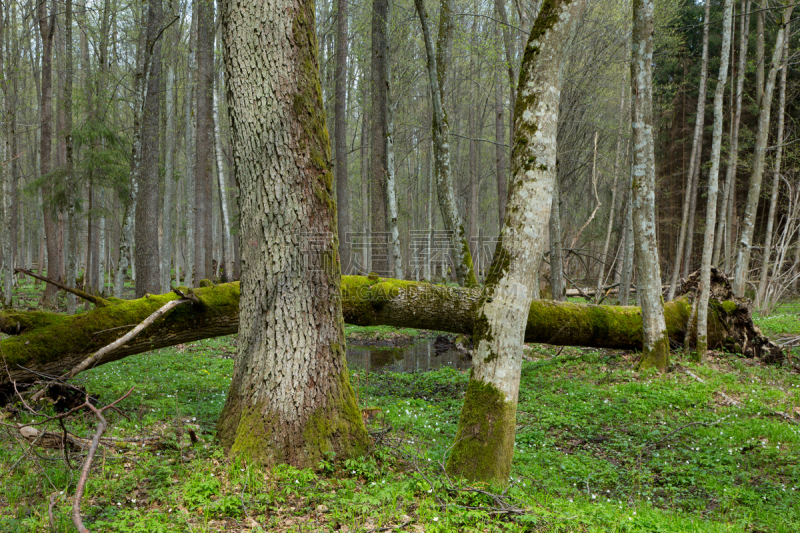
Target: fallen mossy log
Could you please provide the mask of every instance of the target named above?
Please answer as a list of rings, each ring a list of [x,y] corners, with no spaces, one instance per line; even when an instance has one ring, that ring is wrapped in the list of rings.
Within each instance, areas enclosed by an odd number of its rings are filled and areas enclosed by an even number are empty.
[[[12,382],[31,383],[45,375],[60,376],[103,347],[115,341],[169,301],[180,298],[178,294],[171,293],[127,301],[112,301],[107,306],[71,316],[39,311],[0,310],[0,332],[11,336],[0,341],[0,388],[8,389]],[[372,277],[342,276],[342,306],[345,323],[364,326],[383,325],[470,334],[473,328],[474,309],[479,299],[480,290]],[[526,342],[603,348],[636,349],[641,347],[642,325],[639,307],[605,306],[538,300],[531,305],[525,335]],[[94,366],[164,347],[235,333],[239,327],[239,282],[235,282],[191,290],[192,304],[177,307],[133,339],[97,361]],[[735,351],[773,363],[782,361],[783,355],[780,349],[763,336],[753,323],[747,302],[711,300],[709,323],[709,346]],[[682,344],[691,306],[689,299],[684,297],[665,304],[669,340],[676,346]]]

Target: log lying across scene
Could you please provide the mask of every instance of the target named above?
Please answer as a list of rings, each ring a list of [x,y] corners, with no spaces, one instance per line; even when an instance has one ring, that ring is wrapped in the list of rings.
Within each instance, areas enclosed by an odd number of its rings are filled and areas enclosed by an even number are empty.
[[[109,299],[106,306],[73,316],[41,311],[0,310],[0,332],[10,336],[0,341],[0,389],[8,389],[12,382],[29,383],[41,378],[39,374],[61,376],[100,349],[118,339],[168,302],[180,298],[178,294],[168,293],[129,301]],[[342,276],[342,306],[345,323],[364,326],[384,325],[468,334],[472,332],[476,305],[480,296],[480,290],[372,277]],[[639,307],[606,306],[539,300],[531,304],[525,334],[525,342],[557,345],[638,350],[642,342],[642,323]],[[239,319],[239,282],[201,288],[190,291],[193,303],[175,308],[136,337],[97,361],[94,366],[163,347],[236,333]],[[782,351],[767,339],[753,323],[748,302],[731,299],[710,301],[709,348],[722,348],[773,363],[782,363]],[[683,343],[692,305],[686,296],[665,304],[669,338],[674,347]],[[727,289],[711,294],[727,296]]]

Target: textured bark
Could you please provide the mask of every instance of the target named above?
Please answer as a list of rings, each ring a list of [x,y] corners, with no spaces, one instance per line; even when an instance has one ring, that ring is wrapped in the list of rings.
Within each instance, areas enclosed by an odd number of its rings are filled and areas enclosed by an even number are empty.
[[[175,112],[174,108],[175,100],[174,84],[175,78],[174,66],[170,64],[167,68],[167,74],[165,100],[166,125],[165,130],[165,162],[164,193],[162,217],[162,239],[160,273],[160,292],[165,293],[169,291],[171,282],[171,269],[174,252],[173,247],[173,199],[175,195],[174,161],[176,138],[177,133],[175,127]]]
[[[39,149],[40,157],[40,176],[45,176],[51,171],[52,139],[53,130],[52,91],[52,74],[53,42],[56,24],[56,6],[54,0],[48,15],[47,2],[43,1],[38,5],[39,28],[42,41],[41,68],[40,143]],[[44,231],[46,237],[48,274],[52,279],[60,279],[62,260],[59,248],[57,222],[54,212],[45,205],[43,209]],[[45,289],[42,299],[44,307],[50,307],[55,305],[56,288],[49,284]],[[44,184],[41,193],[44,201],[50,194],[52,189],[50,184]]]
[[[452,24],[449,0],[443,2],[440,15],[439,40],[435,53],[429,23],[429,17],[422,0],[415,0],[415,5],[422,27],[427,58],[428,80],[431,93],[432,111],[432,130],[435,174],[437,185],[437,194],[444,225],[451,239],[451,250],[455,265],[457,281],[460,285],[470,287],[477,285],[467,236],[463,222],[457,208],[451,167],[447,120],[443,107],[444,82],[446,77],[446,64],[452,38]]]
[[[330,450],[342,458],[365,452],[368,439],[349,379],[345,359],[340,267],[336,246],[335,186],[330,161],[330,148],[319,79],[313,3],[282,0],[271,2],[225,0],[222,5],[223,46],[232,128],[233,159],[240,190],[242,250],[242,271],[238,349],[231,387],[218,424],[218,437],[228,452],[265,464],[285,462],[302,467],[314,466]]]
[[[724,239],[724,263],[726,268],[730,268],[732,255],[731,250],[733,217],[729,215],[729,210],[732,214],[733,203],[732,199],[735,186],[735,179],[738,160],[738,142],[746,68],[747,49],[750,14],[750,0],[742,0],[738,66],[735,93],[733,97],[735,101],[734,112],[732,119],[729,155],[722,203],[719,215],[719,221],[716,232],[716,240],[712,260],[712,264],[720,265],[720,256],[723,250],[722,242]]]
[[[655,226],[655,169],[652,106],[652,69],[654,0],[634,0],[633,9],[632,59],[631,66],[632,96],[632,125],[633,165],[632,169],[633,233],[635,245],[635,258],[638,271],[637,298],[641,299],[644,330],[644,344],[640,366],[644,368],[651,367],[666,371],[669,360],[669,345],[665,323]]]
[[[0,312],[0,332],[11,335],[0,343],[10,374],[0,373],[0,388],[9,387],[11,379],[28,384],[40,378],[26,369],[57,375],[69,370],[98,350],[122,336],[130,325],[140,323],[167,302],[180,297],[170,293],[131,301],[110,300],[108,306],[72,316],[66,316],[48,312],[7,310]],[[481,299],[481,289],[468,289],[389,279],[342,276],[342,315],[346,323],[362,326],[389,326],[471,334],[475,327],[475,311]],[[642,348],[642,322],[640,308],[534,300],[530,305],[524,329],[525,342],[556,345],[635,350]],[[240,328],[240,283],[234,282],[193,290],[196,305],[181,307],[102,360],[98,365],[161,348],[236,333]],[[748,301],[734,299],[723,275],[712,268],[712,288],[709,319],[709,348],[722,348],[767,362],[782,362],[783,355],[753,324]],[[683,344],[691,302],[685,298],[678,298],[664,306],[670,343],[677,346]]]
[[[197,11],[197,66],[195,154],[194,206],[195,210],[194,241],[188,244],[194,247],[195,258],[194,265],[194,285],[213,276],[212,261],[213,250],[212,209],[213,165],[213,90],[214,86],[213,59],[214,27],[214,7],[213,0],[197,0],[195,4]]]
[[[500,73],[496,73],[495,88],[495,153],[496,181],[498,201],[498,228],[502,228],[504,222],[507,200],[507,169],[505,140],[504,105],[502,77]]]
[[[784,39],[783,64],[781,70],[781,77],[779,94],[777,134],[773,164],[773,177],[763,252],[761,273],[756,300],[756,304],[760,307],[764,304],[769,278],[769,268],[772,254],[773,234],[776,212],[778,208],[778,197],[780,186],[784,136],[784,129],[789,46],[789,39]]]
[[[184,283],[189,286],[194,286],[196,278],[194,271],[195,257],[195,226],[196,222],[195,201],[195,172],[196,118],[192,112],[195,99],[195,85],[196,65],[195,58],[197,18],[197,10],[193,8],[189,42],[189,55],[187,65],[186,85],[184,99],[184,121],[185,179],[186,217],[185,223],[186,233],[185,247],[186,251],[186,270],[184,274]]]
[[[693,141],[686,184],[685,194],[677,247],[673,265],[672,276],[667,301],[675,297],[682,266],[686,275],[693,240],[694,216],[696,208],[697,192],[699,181],[699,175],[705,114],[708,62],[709,35],[710,25],[710,2],[706,2],[705,9],[700,80],[699,84],[697,108]]]
[[[371,271],[387,276],[390,272],[387,232],[387,177],[388,163],[387,152],[388,122],[389,58],[389,0],[374,0],[372,18],[371,78],[370,185],[371,220],[370,230],[371,240]]]
[[[737,244],[737,255],[734,273],[733,290],[737,297],[743,297],[749,268],[752,241],[761,189],[770,124],[771,103],[778,69],[780,65],[785,39],[794,4],[785,7],[783,15],[784,22],[778,31],[770,69],[759,108],[758,125],[754,149],[753,164],[746,205],[742,223],[741,235]]]
[[[562,235],[561,226],[561,218],[560,209],[561,199],[558,175],[556,174],[553,181],[553,191],[551,213],[549,224],[550,266],[551,292],[553,300],[560,301],[566,301],[566,288],[564,283],[563,270],[563,257],[561,239]]]
[[[135,294],[138,299],[146,294],[156,294],[161,292],[160,258],[158,236],[160,197],[159,191],[160,177],[160,169],[159,165],[161,148],[160,140],[161,88],[161,45],[160,34],[163,15],[161,0],[148,0],[147,5],[146,53],[149,55],[146,94],[143,108],[141,142],[141,170],[138,181],[138,194],[135,211],[134,256],[137,272],[135,286]]]
[[[714,235],[716,220],[719,169],[722,140],[722,133],[724,124],[723,107],[724,92],[727,81],[732,27],[732,6],[733,0],[725,0],[723,14],[723,29],[719,71],[714,98],[714,122],[712,138],[711,165],[708,184],[705,234],[702,255],[700,278],[700,293],[697,308],[697,329],[696,360],[704,361],[707,351],[708,305],[710,294],[711,270],[711,262],[714,243]]]
[[[392,258],[392,262],[394,277],[398,279],[403,279],[402,259],[398,224],[399,214],[398,216],[397,190],[395,160],[394,143],[394,128],[393,109],[390,104],[387,110],[387,133],[385,143],[385,148],[387,164],[386,179],[387,209],[387,225],[390,251]],[[388,90],[386,94],[391,94]]]
[[[473,344],[473,366],[460,418],[458,432],[447,466],[448,472],[473,480],[507,483],[512,461],[516,426],[516,414],[524,339],[525,315],[534,298],[533,292],[546,238],[556,172],[556,141],[563,72],[576,29],[586,10],[586,0],[547,0],[531,31],[520,70],[520,81],[514,114],[514,141],[511,161],[512,173],[506,218],[481,299],[477,302]]]
[[[342,269],[344,274],[351,274],[351,246],[346,236],[351,230],[349,187],[348,181],[347,116],[347,68],[348,46],[348,0],[337,0],[337,21],[335,41],[335,91],[334,114],[334,150],[335,160],[334,169],[336,177],[337,201],[337,217],[339,252]]]

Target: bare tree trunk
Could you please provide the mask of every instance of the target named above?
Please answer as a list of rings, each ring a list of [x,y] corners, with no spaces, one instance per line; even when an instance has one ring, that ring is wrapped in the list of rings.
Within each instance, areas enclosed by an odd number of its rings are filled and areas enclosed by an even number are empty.
[[[72,0],[66,0],[65,5],[65,70],[63,102],[65,122],[63,133],[65,137],[66,176],[65,181],[67,196],[67,229],[68,233],[67,242],[67,269],[66,274],[68,286],[74,287],[76,283],[77,272],[76,261],[78,239],[75,201],[77,201],[77,186],[74,179],[72,124],[73,120],[72,105],[73,77],[73,60],[72,31],[73,7]],[[67,313],[73,315],[76,311],[76,298],[74,294],[67,293]]]
[[[757,107],[761,106],[765,82],[765,38],[764,34],[765,28],[765,12],[768,6],[766,0],[761,0],[758,6],[756,16],[756,99],[755,103]]]
[[[457,279],[460,285],[470,287],[477,285],[467,236],[463,222],[457,208],[450,159],[450,149],[447,120],[443,107],[443,86],[452,35],[452,17],[449,0],[445,0],[442,6],[440,16],[439,41],[435,54],[427,13],[421,0],[415,0],[418,15],[422,26],[428,65],[428,74],[432,104],[432,122],[434,161],[439,204],[445,228],[449,235]]]
[[[696,208],[697,191],[699,180],[705,112],[707,81],[710,16],[710,2],[706,2],[704,20],[702,59],[698,95],[697,112],[695,122],[694,135],[688,173],[677,248],[674,260],[672,276],[667,301],[674,299],[683,264],[685,273],[690,253],[693,239],[692,235],[694,223],[694,212]]]
[[[723,200],[720,211],[712,260],[712,264],[720,264],[720,256],[722,252],[722,241],[725,242],[724,252],[725,250],[724,263],[726,268],[730,268],[732,256],[731,251],[732,216],[728,216],[732,205],[738,159],[738,139],[742,107],[743,93],[746,70],[746,63],[751,1],[747,0],[742,0],[738,66],[735,94],[734,114],[732,118],[729,157],[723,195]]]
[[[381,275],[388,275],[390,271],[387,231],[387,207],[388,203],[387,186],[388,155],[386,151],[387,147],[388,128],[389,84],[389,21],[390,13],[388,0],[373,0],[372,29],[371,84],[371,130],[370,137],[371,225],[369,225],[371,246],[371,270]]]
[[[38,4],[39,27],[42,40],[41,71],[40,142],[40,177],[45,176],[51,171],[53,120],[52,76],[53,42],[56,25],[56,11],[55,0],[53,0],[49,15],[47,11],[47,4],[44,0]],[[57,221],[53,210],[48,207],[45,202],[51,194],[52,186],[48,185],[43,186],[41,191],[43,202],[44,230],[46,241],[48,276],[53,279],[60,280],[61,276],[61,261],[58,243],[58,232]],[[42,299],[43,307],[55,307],[57,290],[55,286],[47,284]]]
[[[141,146],[141,170],[138,177],[138,192],[135,211],[134,257],[136,270],[135,294],[138,299],[146,294],[158,294],[161,288],[158,215],[160,206],[159,196],[161,139],[160,134],[161,95],[161,29],[163,14],[161,0],[147,0],[147,20],[146,53],[149,58],[147,65],[148,70],[142,119]]]
[[[585,0],[555,1],[546,3],[533,28],[521,68],[520,85],[514,119],[515,133],[512,156],[513,182],[506,218],[490,274],[476,308],[473,365],[455,440],[447,466],[448,472],[474,480],[507,483],[514,451],[517,406],[523,347],[524,314],[533,301],[532,291],[543,251],[552,200],[553,183],[557,172],[556,147],[559,107],[564,65],[569,54],[574,34],[586,8]],[[422,13],[421,0],[416,0],[418,10]]]
[[[224,58],[230,97],[233,157],[240,187],[243,252],[238,349],[231,387],[218,423],[218,436],[225,450],[265,465],[283,461],[301,467],[315,466],[328,450],[343,458],[365,453],[369,442],[350,382],[345,360],[340,267],[336,247],[335,188],[330,176],[330,150],[319,80],[313,3],[279,0],[273,4],[250,0],[222,3]],[[264,88],[263,96],[251,91],[252,87]],[[286,245],[296,238],[299,245]],[[264,31],[252,32],[254,25]]]
[[[170,290],[172,261],[174,254],[172,235],[173,235],[173,199],[175,195],[174,160],[176,139],[175,116],[175,91],[174,87],[175,77],[174,65],[170,63],[167,68],[167,74],[165,100],[166,126],[165,140],[166,144],[165,155],[165,178],[162,222],[163,234],[161,254],[160,277],[161,292],[165,293]]]
[[[768,283],[770,258],[771,259],[773,230],[778,202],[778,197],[780,186],[781,171],[784,137],[784,123],[786,96],[786,91],[789,50],[789,38],[784,40],[783,62],[781,73],[779,96],[778,116],[777,135],[773,165],[773,178],[763,253],[763,261],[756,302],[758,306],[762,306],[764,302]]]
[[[194,265],[194,285],[213,276],[212,262],[213,250],[213,229],[212,225],[213,199],[213,151],[214,147],[213,128],[213,98],[214,84],[213,61],[214,31],[214,0],[197,0],[196,5],[197,13],[197,69],[196,110],[197,116],[195,163],[195,217],[194,244],[195,258]]]
[[[504,222],[507,197],[507,170],[505,140],[504,105],[502,77],[500,73],[496,71],[495,90],[495,160],[498,203],[498,228],[502,228]],[[498,25],[495,25],[495,34],[499,33]]]
[[[654,367],[663,371],[667,369],[669,360],[669,340],[667,336],[661,287],[661,279],[655,230],[655,170],[652,110],[652,69],[654,0],[633,0],[633,48],[631,72],[632,88],[632,112],[633,178],[632,189],[633,211],[633,231],[636,253],[636,262],[638,269],[637,296],[641,298],[644,329],[644,344],[639,368]]]
[[[394,140],[394,132],[393,109],[390,104],[387,108],[387,125],[386,146],[385,150],[387,163],[386,180],[388,222],[389,237],[394,275],[395,279],[403,279],[402,259],[398,223],[397,186],[396,182]],[[388,90],[386,94],[390,94]]]
[[[771,66],[762,97],[758,118],[758,128],[754,148],[753,167],[740,238],[737,244],[737,256],[734,274],[733,288],[734,294],[738,297],[742,297],[745,290],[749,268],[752,241],[765,163],[765,156],[769,132],[771,104],[777,72],[780,66],[784,44],[794,4],[792,3],[784,8],[783,23],[777,33],[775,47],[773,53]]]
[[[213,111],[215,146],[221,211],[222,221],[222,243],[224,262],[224,281],[233,281],[234,277],[234,255],[232,243],[232,236],[228,203],[227,194],[227,181],[225,177],[223,152],[220,127],[219,104],[219,88],[216,86],[214,92]]]
[[[351,244],[348,240],[347,234],[351,231],[350,205],[348,177],[347,130],[347,81],[348,33],[348,0],[337,0],[337,26],[335,39],[336,59],[335,67],[334,146],[335,159],[334,170],[336,175],[337,193],[337,214],[339,251],[343,274],[351,274]]]
[[[724,126],[723,103],[729,65],[730,46],[732,29],[732,8],[733,0],[724,0],[722,40],[719,71],[714,98],[714,122],[712,138],[711,161],[711,167],[709,175],[706,222],[701,266],[700,283],[700,294],[697,306],[697,334],[696,355],[695,359],[702,362],[706,357],[708,346],[708,305],[710,294],[711,272],[711,262],[714,243],[714,235],[716,220],[718,185],[723,126]]]
[[[195,178],[196,118],[191,110],[196,99],[195,82],[196,70],[195,54],[197,30],[197,9],[193,9],[190,32],[186,82],[184,102],[184,116],[185,124],[184,128],[185,172],[185,181],[186,215],[185,219],[186,235],[185,242],[186,254],[184,284],[190,287],[195,286],[198,279],[195,274],[194,268],[195,262],[195,234],[196,218],[195,199],[196,195]]]
[[[561,239],[562,235],[561,226],[561,218],[560,209],[561,199],[558,173],[556,173],[553,182],[553,189],[552,204],[549,222],[550,260],[551,291],[553,300],[558,301],[566,301],[566,291],[563,274],[563,257]]]

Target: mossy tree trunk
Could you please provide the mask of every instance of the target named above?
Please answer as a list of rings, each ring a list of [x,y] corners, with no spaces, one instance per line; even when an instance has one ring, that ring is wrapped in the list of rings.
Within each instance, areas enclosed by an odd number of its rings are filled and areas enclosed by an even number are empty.
[[[0,352],[8,372],[0,372],[0,389],[8,390],[13,379],[21,385],[39,379],[31,370],[51,375],[60,375],[129,331],[131,324],[138,324],[177,295],[171,293],[128,301],[111,299],[106,306],[73,316],[37,311],[0,310],[0,332],[11,336],[0,341]],[[341,281],[343,318],[346,323],[363,326],[386,325],[467,334],[474,330],[475,310],[481,297],[481,290],[439,286],[425,283],[344,275]],[[531,303],[525,328],[525,342],[558,345],[634,350],[642,348],[642,321],[639,307],[607,306],[536,300]],[[236,333],[239,326],[240,283],[236,282],[193,290],[198,303],[177,308],[119,349],[99,361],[98,365],[161,348]],[[723,276],[712,267],[712,290],[709,308],[708,346],[712,349],[723,348],[771,362],[780,362],[783,354],[753,326],[748,303],[733,298]],[[685,297],[665,304],[665,316],[670,342],[674,347],[683,343],[691,305]]]
[[[328,450],[345,457],[365,452],[369,440],[349,380],[346,364],[334,185],[327,128],[319,78],[313,2],[279,1],[268,3],[251,0],[235,2],[227,0],[222,5],[224,56],[231,117],[233,158],[240,188],[242,264],[238,349],[232,382],[218,425],[218,438],[229,452],[265,464],[284,462],[301,467],[315,466]]]
[[[655,169],[652,108],[652,68],[654,17],[654,0],[634,0],[631,73],[632,93],[632,133],[633,157],[632,178],[633,232],[635,247],[635,260],[638,271],[637,296],[641,297],[644,332],[644,344],[640,364],[642,368],[653,367],[663,370],[667,370],[669,359],[669,343],[665,321],[655,223]]]
[[[477,304],[473,336],[473,368],[462,409],[455,443],[447,465],[449,473],[477,481],[507,482],[513,457],[521,364],[524,344],[525,316],[533,301],[536,277],[546,240],[556,172],[556,143],[563,70],[577,28],[586,10],[586,0],[546,0],[533,26],[523,58],[514,114],[514,141],[512,151],[512,171],[505,221],[482,296]]]

